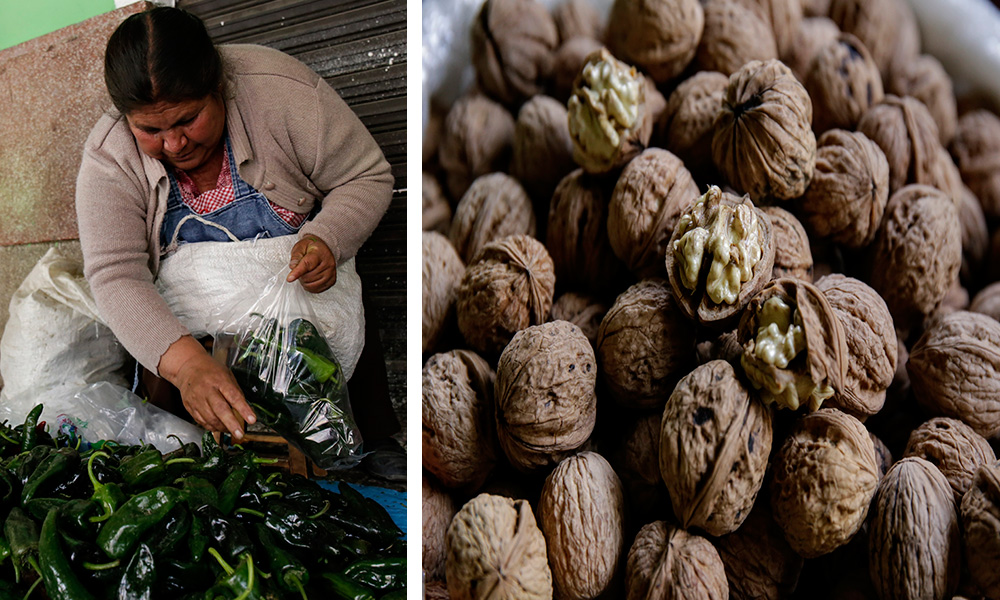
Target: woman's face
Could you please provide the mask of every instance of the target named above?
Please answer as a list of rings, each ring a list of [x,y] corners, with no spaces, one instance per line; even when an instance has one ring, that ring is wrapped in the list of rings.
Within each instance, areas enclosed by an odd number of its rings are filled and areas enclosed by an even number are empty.
[[[225,105],[219,96],[212,94],[201,99],[176,102],[159,102],[133,110],[126,117],[130,128],[142,152],[154,159],[161,160],[176,168],[187,171],[195,170],[205,165],[220,146],[225,124]]]

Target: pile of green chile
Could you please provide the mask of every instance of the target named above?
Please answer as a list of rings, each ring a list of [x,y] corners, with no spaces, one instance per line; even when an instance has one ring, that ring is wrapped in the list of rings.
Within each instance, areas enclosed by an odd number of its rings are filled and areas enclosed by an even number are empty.
[[[79,438],[60,432],[54,439],[39,422],[41,404],[18,426],[0,425],[0,600],[25,599],[78,600],[103,599],[237,600],[331,598],[357,600],[396,599],[405,597],[405,544],[402,533],[382,506],[341,482],[337,494],[305,478],[269,467],[275,460],[261,458],[243,448],[224,449],[206,432],[201,447],[191,442],[165,454],[151,445],[126,446],[107,441],[84,448]]]

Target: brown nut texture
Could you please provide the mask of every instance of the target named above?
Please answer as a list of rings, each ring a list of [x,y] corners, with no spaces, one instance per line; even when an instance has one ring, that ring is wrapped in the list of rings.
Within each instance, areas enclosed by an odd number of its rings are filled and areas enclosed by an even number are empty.
[[[567,321],[557,321],[531,327],[517,333],[501,354],[497,368],[496,389],[496,419],[501,445],[512,465],[521,470],[529,470],[557,463],[586,442],[594,427],[596,416],[596,364],[592,347],[580,329]]]
[[[878,468],[878,474],[879,482],[894,462],[891,452],[885,443],[878,437],[870,432],[876,455],[876,461]]]
[[[553,69],[551,77],[551,85],[550,94],[561,102],[566,102],[572,94],[573,86],[577,76],[586,62],[588,56],[602,47],[602,43],[596,39],[585,37],[574,37],[563,42],[557,50],[553,60]]]
[[[510,160],[515,124],[513,116],[501,105],[480,94],[469,94],[456,101],[445,118],[444,132],[439,151],[439,161],[446,174],[447,187],[453,201],[460,199],[477,177],[494,172],[506,171]]]
[[[608,587],[615,572],[623,548],[624,504],[622,485],[611,465],[599,454],[592,452],[584,452],[564,459],[546,479],[538,506],[542,531],[546,540],[556,599],[591,599],[597,597]]]
[[[882,150],[889,164],[890,195],[907,184],[916,183],[932,185],[947,192],[939,156],[941,148],[936,125],[926,107],[917,99],[906,97],[899,97],[889,94],[881,103],[874,106],[864,113],[857,124],[857,130],[876,143]]]
[[[776,42],[779,56],[784,55],[789,52],[803,17],[802,0],[738,0],[743,4],[757,11],[771,29]]]
[[[631,64],[635,64],[649,74],[657,84],[662,84],[680,74],[693,58],[704,27],[704,11],[698,0],[615,0],[610,12],[606,35],[609,48],[614,55]]]
[[[895,0],[830,0],[828,16],[837,24],[842,31],[856,36],[867,48],[883,76],[887,75],[895,53],[900,33],[899,28],[899,15]]]
[[[790,597],[796,586],[804,561],[788,544],[781,529],[772,519],[770,503],[763,498],[759,498],[748,516],[739,529],[717,540],[716,547],[725,566],[731,600],[777,600]]]
[[[897,366],[897,340],[892,318],[885,303],[875,290],[860,280],[838,274],[831,274],[820,279],[815,285],[821,290],[843,326],[848,354],[845,388],[852,393],[836,393],[828,404],[863,419],[880,411],[884,403],[886,390],[892,382]]]
[[[540,94],[529,99],[519,110],[515,127],[510,174],[520,182],[538,206],[547,206],[553,191],[561,179],[576,168],[572,155],[573,144],[569,134],[567,111],[564,104],[551,97]]]
[[[471,347],[482,353],[495,355],[505,347],[515,333],[529,326],[546,322],[553,300],[555,281],[553,264],[543,244],[525,235],[515,235],[487,244],[467,268],[458,288],[456,306],[459,329]]]
[[[643,280],[630,287],[619,296],[604,317],[598,331],[596,352],[604,383],[616,401],[625,406],[637,408],[656,408],[662,406],[677,381],[690,366],[693,357],[694,333],[692,325],[677,308],[665,281],[658,279]]]
[[[790,50],[782,55],[781,59],[793,72],[801,83],[805,81],[816,53],[828,43],[835,40],[841,33],[839,27],[828,18],[824,16],[806,18],[801,21]]]
[[[698,188],[691,175],[678,157],[663,149],[649,148],[641,153],[624,168],[612,193],[608,207],[607,232],[613,251],[629,270],[640,278],[665,275],[663,259],[671,235],[680,216],[698,198]]]
[[[965,285],[970,287],[976,285],[979,281],[985,259],[989,250],[989,232],[985,216],[978,200],[968,187],[963,184],[956,204],[962,232],[962,248],[963,258],[960,273],[960,279]]]
[[[423,600],[450,600],[450,596],[448,592],[447,585],[444,581],[440,581],[428,580],[424,586],[423,591]]]
[[[715,120],[721,110],[723,96],[728,85],[728,76],[721,73],[709,71],[700,71],[684,81],[670,94],[663,114],[657,124],[657,138],[663,146],[681,159],[685,164],[698,169],[700,165],[711,166],[711,143]]]
[[[893,193],[886,207],[876,240],[871,248],[871,269],[870,284],[885,300],[897,328],[905,331],[915,326],[926,316],[930,315],[942,300],[957,277],[962,262],[961,231],[957,209],[944,193],[933,187],[922,185],[908,185]]]
[[[713,137],[712,152],[714,162],[719,170],[735,188],[757,200],[767,197],[785,200],[801,196],[811,180],[815,164],[816,142],[811,126],[813,111],[811,101],[804,87],[784,64],[777,60],[749,62],[731,76]]]
[[[603,17],[589,0],[564,0],[551,11],[562,43],[576,37],[584,37],[594,39],[602,39],[604,27]]]
[[[422,230],[427,231],[436,231],[445,235],[449,232],[452,215],[451,207],[446,199],[436,177],[424,171],[422,175]]]
[[[711,186],[708,191],[682,213],[666,246],[665,266],[675,299],[685,315],[702,323],[724,328],[734,320],[749,300],[770,279],[776,252],[770,220],[747,196],[742,199],[722,192],[717,186]]]
[[[541,92],[552,67],[552,55],[559,44],[558,31],[550,13],[543,5],[535,0],[486,0],[472,24],[471,45],[471,57],[480,86],[490,95],[506,105],[514,105]]]
[[[656,521],[642,527],[634,541],[627,558],[626,581],[627,600],[729,600],[729,591],[724,566],[717,550],[706,538],[678,529],[664,521]]]
[[[592,345],[596,345],[598,332],[600,324],[608,310],[607,306],[593,297],[573,292],[564,292],[553,304],[550,314],[550,321],[568,321],[579,327]]]
[[[956,503],[961,503],[962,498],[971,486],[977,470],[981,465],[990,465],[996,462],[996,456],[988,441],[960,420],[946,417],[937,417],[929,420],[919,426],[911,433],[903,457],[914,456],[922,458],[934,465],[947,479],[955,495]]]
[[[808,234],[800,221],[792,213],[778,206],[764,206],[759,209],[766,214],[770,221],[774,238],[775,256],[772,271],[772,278],[790,277],[812,282],[813,261]]]
[[[958,581],[960,560],[959,524],[952,492],[945,477],[931,464],[922,458],[910,457],[897,461],[880,482],[873,502],[869,533],[869,568],[871,579],[881,600],[901,600],[911,598],[949,599]]]
[[[795,410],[808,403],[810,410],[817,410],[823,401],[838,393],[851,394],[846,387],[849,357],[845,331],[839,316],[820,289],[802,280],[785,278],[772,281],[750,300],[741,317],[737,333],[743,351],[740,361],[744,371],[766,404],[777,403],[779,407]]]
[[[1000,596],[1000,571],[996,567],[1000,558],[1000,464],[994,461],[978,468],[969,490],[962,499],[959,510],[965,554],[972,579],[985,596],[992,597]]]
[[[661,414],[650,414],[636,420],[626,433],[615,462],[617,470],[622,482],[629,513],[634,517],[654,513],[662,514],[665,507],[669,507],[670,503],[659,468],[659,450],[661,419]]]
[[[443,580],[445,575],[445,562],[446,558],[445,543],[447,529],[457,510],[451,497],[431,479],[424,475],[422,479],[422,569],[427,581]]]
[[[739,342],[736,330],[721,333],[713,338],[699,342],[696,348],[699,365],[713,360],[724,360],[730,362],[739,361],[740,356],[742,355],[743,349]]]
[[[527,501],[481,494],[468,502],[459,510],[448,529],[446,540],[447,549],[446,576],[449,594],[453,600],[552,600],[552,576],[547,560],[545,540]]]
[[[737,530],[748,515],[763,481],[772,440],[771,416],[769,410],[743,386],[731,364],[720,360],[701,365],[679,381],[667,402],[662,416],[659,457],[661,473],[671,499],[674,512],[683,528],[699,527],[715,537]]]
[[[701,71],[718,71],[728,76],[740,69],[746,63],[753,60],[763,61],[778,58],[777,46],[770,25],[761,18],[755,10],[735,0],[709,0],[703,4],[705,25],[696,53],[696,63]]]
[[[430,356],[422,369],[422,454],[423,466],[448,488],[476,489],[481,485],[494,466],[498,452],[495,433],[493,396],[495,375],[487,362],[475,353],[465,350],[455,350]]]
[[[465,272],[465,265],[448,238],[436,232],[422,232],[422,353],[433,350],[442,332],[454,317],[458,286]]]
[[[979,313],[958,311],[939,318],[911,348],[907,366],[913,391],[919,403],[934,414],[960,419],[985,438],[990,438],[1000,432],[1000,326],[1000,322]]]
[[[921,55],[914,60],[894,65],[888,84],[889,91],[898,96],[910,96],[922,102],[928,109],[938,128],[939,140],[945,147],[949,144],[956,130],[957,124],[957,109],[951,79],[939,61],[930,55]]]
[[[986,315],[1000,321],[1000,282],[996,282],[987,286],[981,290],[974,296],[968,309],[970,311]]]
[[[976,110],[963,115],[958,122],[956,132],[950,146],[950,150],[960,171],[962,179],[980,201],[985,215],[990,218],[1000,217],[1000,118],[986,110]]]
[[[492,173],[477,178],[463,196],[456,208],[449,235],[453,245],[466,263],[470,263],[487,243],[509,236],[520,234],[534,236],[536,232],[536,220],[531,200],[519,182],[514,178],[504,173]]]
[[[849,542],[863,524],[878,483],[878,470],[873,442],[864,426],[855,418],[836,409],[824,408],[801,417],[773,460],[770,490],[773,517],[782,529],[786,539],[795,551],[807,559],[824,555]]]
[[[871,107],[881,102],[884,97],[881,76],[877,66],[863,43],[851,34],[843,33],[817,51],[804,82],[813,104],[813,128],[818,134],[834,128],[854,129],[863,114]]]

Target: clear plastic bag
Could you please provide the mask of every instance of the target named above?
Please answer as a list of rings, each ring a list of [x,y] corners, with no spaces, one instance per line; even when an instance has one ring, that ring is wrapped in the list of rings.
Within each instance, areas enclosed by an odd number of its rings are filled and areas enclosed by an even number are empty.
[[[286,283],[287,267],[269,280],[262,291],[253,291],[260,297],[248,307],[240,308],[224,319],[215,336],[213,354],[230,368],[259,420],[274,430],[299,449],[321,468],[329,470],[340,469],[356,464],[361,458],[361,436],[354,419],[349,400],[345,374],[318,326],[319,321],[313,313],[305,291],[298,282]]]

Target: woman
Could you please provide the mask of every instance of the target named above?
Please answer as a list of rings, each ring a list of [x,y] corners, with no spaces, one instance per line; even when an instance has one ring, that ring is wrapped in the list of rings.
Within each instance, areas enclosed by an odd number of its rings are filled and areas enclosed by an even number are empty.
[[[101,117],[87,140],[77,183],[76,203],[86,274],[102,314],[122,344],[144,367],[178,387],[184,406],[199,425],[214,431],[229,431],[237,440],[243,436],[243,421],[254,423],[255,417],[229,370],[216,361],[171,312],[153,285],[162,257],[177,244],[297,235],[299,239],[290,252],[288,279],[317,294],[335,285],[337,264],[352,257],[377,224],[389,205],[393,180],[389,166],[373,138],[339,96],[311,69],[279,51],[250,45],[215,46],[199,18],[176,8],[159,7],[127,18],[110,37],[105,57],[105,81],[115,110]]]

